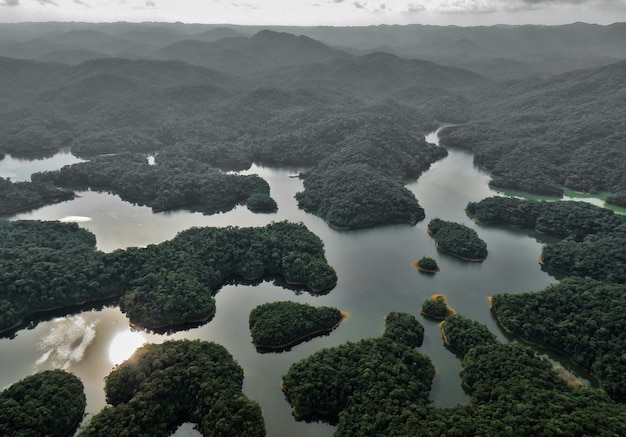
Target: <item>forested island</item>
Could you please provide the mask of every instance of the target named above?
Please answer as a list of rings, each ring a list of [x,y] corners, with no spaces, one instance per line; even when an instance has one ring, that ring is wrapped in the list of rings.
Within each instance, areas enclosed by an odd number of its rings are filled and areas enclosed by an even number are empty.
[[[540,261],[545,266],[567,274],[621,283],[626,283],[626,218],[608,209],[581,202],[570,201],[566,202],[544,202],[502,197],[491,197],[478,202],[470,202],[467,206],[467,212],[481,223],[494,225],[510,225],[538,231],[555,237],[564,238],[560,242],[544,245]]]
[[[349,229],[365,227],[388,223],[407,223],[413,225],[424,218],[425,214],[414,195],[397,180],[385,176],[365,165],[350,164],[336,168],[316,170],[306,174],[304,181],[304,191],[296,194],[299,207],[322,217],[333,227],[341,229]]]
[[[397,435],[454,436],[463,437],[479,435],[619,435],[626,425],[626,407],[614,402],[600,390],[584,387],[573,388],[567,385],[550,363],[525,346],[499,343],[484,325],[456,315],[443,322],[444,341],[462,357],[462,380],[471,397],[470,403],[450,408],[434,407],[427,399],[434,371],[430,360],[402,344],[402,336],[391,342],[386,337],[387,329],[382,337],[322,350],[293,365],[283,380],[283,390],[294,409],[294,414],[307,414],[338,415],[338,425],[334,435]],[[402,313],[399,318],[410,325],[416,322],[412,316]],[[388,327],[394,326],[392,317],[387,318]],[[403,332],[412,332],[406,326]]]
[[[193,423],[203,436],[233,435],[244,436],[265,436],[265,427],[260,406],[245,396],[241,391],[244,374],[242,369],[224,347],[214,343],[195,340],[167,341],[162,344],[146,344],[136,351],[131,358],[115,368],[105,379],[105,389],[107,401],[110,405],[94,416],[89,421],[80,431],[79,437],[98,437],[127,435],[151,437],[169,436],[184,422]]]
[[[73,199],[75,194],[72,191],[52,186],[53,185],[37,182],[13,182],[8,179],[0,177],[0,216],[4,216],[27,210],[34,209],[47,205]]]
[[[72,374],[62,370],[48,370],[31,375],[13,384],[0,393],[0,435],[10,437],[28,436],[37,437],[45,437],[49,436],[68,437],[73,435],[82,420],[86,405],[86,400],[83,384],[79,378]]]
[[[425,273],[435,273],[441,271],[437,263],[433,258],[429,257],[423,257],[411,264],[418,270]]]
[[[337,281],[336,272],[325,262],[323,242],[303,225],[284,222],[273,223],[263,228],[193,228],[180,233],[173,239],[157,245],[119,250],[106,254],[95,249],[95,236],[74,224],[34,221],[0,221],[0,268],[4,273],[0,285],[3,292],[0,298],[0,332],[17,327],[28,317],[38,313],[118,296],[121,307],[132,323],[146,328],[157,329],[192,323],[202,323],[211,319],[215,310],[214,295],[225,283],[275,278],[317,293],[331,289]]]
[[[337,327],[348,315],[335,308],[323,306],[317,307],[307,304],[301,304],[289,301],[265,303],[256,307],[249,314],[249,326],[253,344],[260,351],[285,351],[298,344],[317,336],[327,334]]]
[[[425,316],[437,320],[443,320],[450,316],[455,314],[455,310],[448,306],[446,296],[442,294],[434,294],[431,298],[424,301],[420,309],[420,313]]]
[[[206,164],[188,159],[172,160],[162,160],[157,157],[153,165],[149,164],[144,154],[121,153],[97,157],[88,161],[64,167],[60,170],[34,174],[31,179],[36,182],[83,190],[90,189],[110,192],[118,195],[124,200],[151,206],[154,212],[183,208],[202,211],[206,213],[231,209],[237,204],[247,203],[249,208],[254,211],[277,211],[276,203],[269,195],[269,184],[257,175],[238,175],[225,173]]]
[[[481,262],[486,258],[488,253],[486,243],[478,237],[476,231],[458,223],[450,222],[435,218],[430,221],[428,225],[428,233],[435,239],[436,247],[442,251],[467,261]]]
[[[385,333],[380,337],[321,350],[292,366],[283,378],[282,389],[293,408],[295,417],[322,416],[338,419],[337,435],[348,433],[353,426],[364,417],[378,417],[398,403],[408,405],[413,403],[424,405],[428,403],[428,394],[435,371],[429,359],[414,349],[423,342],[423,328],[413,315],[405,313],[390,313],[386,318]],[[377,434],[379,422],[365,419],[368,423],[361,430],[371,435]]]

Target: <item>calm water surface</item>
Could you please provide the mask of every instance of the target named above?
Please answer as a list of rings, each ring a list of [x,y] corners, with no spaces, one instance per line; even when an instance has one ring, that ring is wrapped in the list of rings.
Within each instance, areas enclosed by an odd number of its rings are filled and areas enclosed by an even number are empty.
[[[255,286],[226,286],[216,295],[217,309],[215,318],[204,326],[170,335],[159,335],[132,330],[117,306],[93,309],[39,323],[17,332],[14,338],[0,338],[0,390],[34,372],[55,367],[65,368],[79,376],[86,386],[88,418],[106,405],[102,378],[143,343],[186,338],[214,341],[226,347],[245,371],[244,393],[262,406],[268,436],[331,436],[335,428],[327,424],[298,422],[291,416],[290,407],[279,389],[281,378],[293,363],[324,347],[381,335],[384,316],[391,311],[410,312],[417,316],[426,328],[424,344],[419,350],[430,357],[437,369],[430,397],[436,405],[451,406],[468,400],[460,385],[460,361],[443,346],[437,323],[419,317],[421,303],[435,293],[445,293],[451,306],[463,315],[484,323],[503,341],[508,341],[493,319],[488,307],[487,297],[495,293],[540,290],[557,281],[541,270],[537,261],[542,245],[532,233],[498,228],[480,227],[467,217],[463,209],[467,203],[497,194],[488,187],[488,175],[473,166],[471,153],[452,149],[448,157],[434,164],[419,180],[408,184],[426,212],[426,219],[414,226],[396,225],[352,231],[334,231],[317,217],[299,210],[293,196],[302,189],[302,181],[289,177],[303,169],[253,167],[245,173],[256,173],[267,180],[280,210],[275,214],[253,214],[244,207],[209,216],[182,211],[153,214],[149,208],[125,203],[114,195],[85,191],[73,200],[17,215],[11,219],[73,220],[96,235],[98,248],[104,251],[161,242],[192,226],[263,226],[273,221],[288,220],[303,223],[324,241],[328,261],[337,270],[339,281],[336,288],[325,296],[315,296],[305,292],[297,293],[266,283]],[[351,317],[330,335],[317,338],[283,353],[258,354],[251,343],[247,324],[248,314],[256,305],[277,300],[289,300],[336,307],[349,313]],[[482,263],[468,263],[438,252],[426,231],[427,223],[435,217],[458,222],[474,228],[487,243],[490,256]],[[411,263],[422,256],[435,257],[442,271],[434,276],[421,274],[412,268]],[[194,435],[191,426],[183,426],[177,435]],[[436,143],[434,132],[426,138]]]

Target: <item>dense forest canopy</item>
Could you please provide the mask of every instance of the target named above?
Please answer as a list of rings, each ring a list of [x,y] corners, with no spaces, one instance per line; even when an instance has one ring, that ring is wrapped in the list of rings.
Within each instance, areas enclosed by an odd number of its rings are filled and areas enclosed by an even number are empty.
[[[287,350],[292,346],[316,336],[329,333],[340,324],[344,317],[341,311],[336,308],[324,306],[315,306],[287,301],[265,303],[254,308],[249,315],[249,326],[253,344],[259,351],[274,350],[278,351]]]
[[[33,374],[13,384],[0,393],[0,434],[9,437],[29,436],[34,437],[59,436],[72,436],[82,420],[86,405],[86,399],[82,382],[77,376],[62,370],[50,370]]]
[[[0,221],[0,269],[3,273],[0,284],[0,331],[21,325],[24,318],[39,312],[62,308],[108,297],[119,297],[122,309],[134,324],[152,328],[161,328],[190,323],[207,322],[215,311],[214,294],[226,283],[233,281],[248,281],[275,278],[316,293],[333,288],[337,279],[334,269],[325,262],[323,242],[303,225],[284,222],[273,223],[263,228],[193,228],[180,233],[174,239],[144,248],[121,249],[108,254],[95,250],[95,236],[74,224],[34,221]]]
[[[435,240],[437,248],[445,252],[465,260],[474,261],[482,261],[486,258],[488,253],[486,243],[478,237],[476,231],[464,225],[457,223],[443,220],[438,218],[433,218],[428,225],[428,232]]]
[[[581,202],[553,202],[535,201],[501,197],[491,197],[478,202],[469,202],[466,211],[481,223],[500,225],[512,225],[534,230],[564,239],[560,242],[545,245],[541,255],[541,262],[546,266],[567,274],[621,283],[626,282],[626,218],[608,209]]]
[[[118,366],[106,377],[105,386],[107,401],[110,405],[94,416],[79,433],[80,437],[96,436],[100,437],[128,435],[152,437],[169,436],[184,422],[194,423],[203,436],[231,435],[251,436],[265,436],[265,427],[260,406],[242,393],[243,371],[226,349],[216,343],[186,340],[166,342],[162,344],[147,344],[135,352],[131,358]]]
[[[21,211],[38,208],[50,203],[56,203],[74,198],[74,193],[68,190],[55,187],[49,184],[34,182],[12,182],[8,179],[0,177],[0,216],[6,216]]]

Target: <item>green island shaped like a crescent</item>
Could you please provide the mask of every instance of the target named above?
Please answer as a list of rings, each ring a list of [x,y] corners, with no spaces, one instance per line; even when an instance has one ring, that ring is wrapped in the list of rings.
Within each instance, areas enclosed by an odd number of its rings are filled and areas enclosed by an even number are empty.
[[[209,342],[194,340],[168,341],[162,344],[147,344],[137,350],[131,358],[115,368],[105,379],[106,400],[110,405],[94,416],[79,433],[79,437],[129,436],[154,437],[171,435],[184,422],[194,423],[203,436],[234,436],[259,437],[265,435],[265,427],[260,406],[245,396],[241,391],[244,374],[242,369],[223,346]]]
[[[249,325],[253,344],[260,351],[281,351],[288,350],[293,346],[316,336],[327,334],[336,328],[347,317],[347,313],[341,311],[335,308],[324,306],[320,307],[288,301],[272,302],[257,306],[251,312],[249,318]]]

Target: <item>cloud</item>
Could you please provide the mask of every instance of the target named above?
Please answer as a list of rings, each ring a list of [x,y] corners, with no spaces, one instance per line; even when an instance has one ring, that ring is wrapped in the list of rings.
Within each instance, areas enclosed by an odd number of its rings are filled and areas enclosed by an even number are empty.
[[[239,8],[246,9],[260,9],[259,7],[254,5],[243,3],[231,2],[232,6]]]
[[[85,2],[81,0],[73,0],[74,2],[75,3],[82,6],[89,7],[89,6],[90,5]]]
[[[157,6],[155,1],[151,0],[145,0],[145,7],[148,8],[156,8]]]
[[[4,0],[1,4],[0,2],[0,6],[17,6],[20,4],[20,0]]]
[[[38,0],[39,4],[44,5],[49,4],[54,6],[58,6],[60,5],[53,0]]]
[[[364,9],[366,8],[366,4],[360,3],[355,1],[354,3],[353,1],[353,5],[358,9]]]
[[[406,11],[405,9],[405,13],[418,13],[426,10],[426,8],[423,4],[417,3],[408,3]]]

